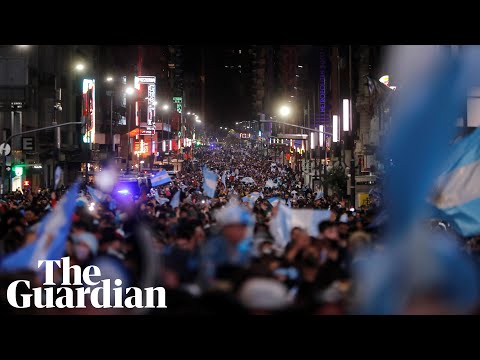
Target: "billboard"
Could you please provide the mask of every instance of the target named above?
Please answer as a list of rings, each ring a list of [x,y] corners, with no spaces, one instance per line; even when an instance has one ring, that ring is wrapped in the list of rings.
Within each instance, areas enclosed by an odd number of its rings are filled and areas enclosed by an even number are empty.
[[[95,143],[95,79],[83,79],[83,91],[82,112],[82,116],[85,122],[85,133],[83,136],[83,143]]]
[[[141,85],[147,85],[147,125],[150,126],[154,123],[155,119],[156,93],[156,76],[136,76],[134,79],[134,85],[137,90],[140,90]],[[136,107],[136,122],[137,126],[142,122],[139,118],[138,105]]]

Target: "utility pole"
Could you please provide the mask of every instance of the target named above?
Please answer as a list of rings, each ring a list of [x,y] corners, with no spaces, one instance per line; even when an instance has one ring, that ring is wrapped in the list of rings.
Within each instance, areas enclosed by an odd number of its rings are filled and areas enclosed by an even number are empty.
[[[349,110],[351,134],[351,162],[350,166],[351,184],[350,182],[351,190],[351,206],[355,207],[356,202],[355,185],[355,147],[354,134],[355,134],[354,130],[353,121],[352,104],[353,100],[352,95],[352,52],[351,45],[349,45],[349,99],[350,97],[349,106]]]

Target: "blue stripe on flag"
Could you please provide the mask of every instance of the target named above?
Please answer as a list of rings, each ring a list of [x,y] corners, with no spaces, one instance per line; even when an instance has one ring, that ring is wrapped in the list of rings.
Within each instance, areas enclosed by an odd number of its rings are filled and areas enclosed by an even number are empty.
[[[172,181],[166,170],[163,170],[159,172],[154,176],[151,179],[152,186],[158,186],[166,184]]]
[[[217,187],[218,176],[215,172],[208,170],[205,166],[203,170],[204,179],[203,184],[203,188],[205,193],[208,197],[213,198],[215,194],[216,187]]]
[[[170,202],[171,207],[174,209],[178,207],[179,207],[180,202],[180,198],[181,190],[177,190],[177,191]]]
[[[68,191],[53,210],[41,222],[37,231],[35,241],[6,256],[0,264],[0,268],[5,271],[13,271],[21,269],[27,269],[38,270],[38,260],[59,260],[65,253],[65,245],[72,221],[72,217],[76,206],[76,200],[79,187],[78,181]]]

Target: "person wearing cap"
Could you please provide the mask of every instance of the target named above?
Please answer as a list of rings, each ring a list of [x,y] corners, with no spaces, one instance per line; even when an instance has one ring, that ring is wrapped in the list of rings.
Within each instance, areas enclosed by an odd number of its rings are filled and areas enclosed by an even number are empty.
[[[219,233],[208,239],[203,250],[200,273],[200,282],[203,287],[210,288],[214,282],[218,268],[225,265],[233,265],[243,267],[248,265],[251,255],[251,239],[247,238],[248,227],[253,225],[253,219],[248,209],[240,205],[230,203],[216,213],[216,221]]]

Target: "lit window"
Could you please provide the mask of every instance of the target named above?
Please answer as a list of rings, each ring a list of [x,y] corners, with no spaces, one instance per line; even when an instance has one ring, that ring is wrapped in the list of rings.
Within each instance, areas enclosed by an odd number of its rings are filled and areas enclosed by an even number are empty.
[[[241,52],[243,51],[239,50],[239,54],[243,53]]]

